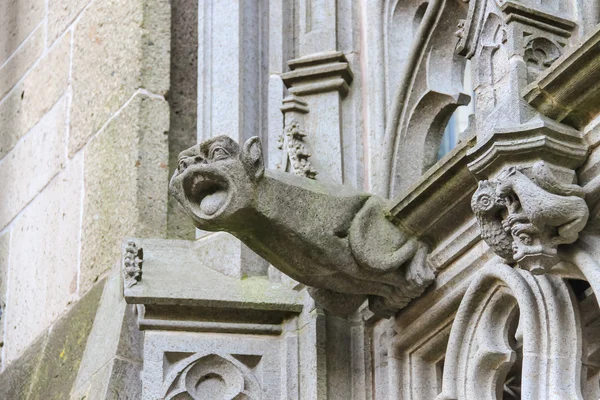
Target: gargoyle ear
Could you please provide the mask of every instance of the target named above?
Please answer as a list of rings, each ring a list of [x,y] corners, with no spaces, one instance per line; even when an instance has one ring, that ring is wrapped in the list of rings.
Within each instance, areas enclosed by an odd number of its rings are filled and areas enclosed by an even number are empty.
[[[264,173],[264,162],[261,142],[258,136],[253,136],[244,143],[242,151],[240,155],[241,160],[247,172],[256,179],[260,179]]]

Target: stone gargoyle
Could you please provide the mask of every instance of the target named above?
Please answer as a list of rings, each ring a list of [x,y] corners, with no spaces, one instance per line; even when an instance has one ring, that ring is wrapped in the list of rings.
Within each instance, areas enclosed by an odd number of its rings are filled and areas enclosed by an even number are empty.
[[[385,217],[383,200],[375,196],[359,192],[347,186],[325,183],[283,172],[265,170],[260,140],[256,137],[248,139],[241,150],[238,144],[227,136],[218,136],[190,148],[179,155],[179,165],[170,182],[170,192],[180,203],[199,229],[210,231],[225,231],[231,233],[280,271],[309,287],[309,294],[323,307],[337,314],[348,314],[355,310],[368,298],[371,311],[382,316],[389,316],[422,293],[435,277],[426,262],[427,249],[424,244],[400,230]]]

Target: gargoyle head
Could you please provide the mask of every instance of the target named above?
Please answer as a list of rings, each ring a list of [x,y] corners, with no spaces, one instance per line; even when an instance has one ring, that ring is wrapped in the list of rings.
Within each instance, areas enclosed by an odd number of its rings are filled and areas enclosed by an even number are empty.
[[[253,201],[257,182],[264,176],[264,165],[261,144],[258,137],[252,137],[245,142],[241,151],[238,144],[227,136],[222,135],[209,139],[180,153],[178,167],[173,176],[170,183],[170,193],[177,199],[184,209],[192,218],[199,229],[208,230],[222,230],[226,222],[242,210],[248,209]]]

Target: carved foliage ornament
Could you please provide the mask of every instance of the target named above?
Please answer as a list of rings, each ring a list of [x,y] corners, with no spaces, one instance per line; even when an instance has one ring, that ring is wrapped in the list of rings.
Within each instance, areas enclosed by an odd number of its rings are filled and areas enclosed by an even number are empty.
[[[504,168],[495,180],[481,181],[473,196],[471,205],[479,224],[482,237],[491,248],[509,263],[517,263],[522,268],[538,274],[543,273],[557,263],[557,245],[576,242],[579,233],[585,226],[588,220],[589,210],[583,198],[583,190],[578,185],[561,183],[545,163],[540,161],[533,166],[530,177],[516,167]]]
[[[291,119],[284,129],[284,134],[280,136],[278,148],[282,150],[285,148],[291,164],[292,172],[297,175],[306,177],[312,179],[314,179],[318,173],[313,167],[308,159],[312,155],[308,152],[304,140],[306,134],[298,121]]]
[[[125,285],[128,289],[133,286],[142,279],[142,275],[143,253],[143,249],[138,247],[136,243],[132,241],[129,241],[125,249],[124,260],[124,271]]]

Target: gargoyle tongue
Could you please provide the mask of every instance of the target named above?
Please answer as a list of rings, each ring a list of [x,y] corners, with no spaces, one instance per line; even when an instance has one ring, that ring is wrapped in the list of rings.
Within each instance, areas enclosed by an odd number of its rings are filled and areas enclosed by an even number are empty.
[[[224,203],[226,199],[227,195],[227,190],[218,190],[207,195],[203,198],[200,204],[201,210],[207,215],[211,215],[217,212]]]

